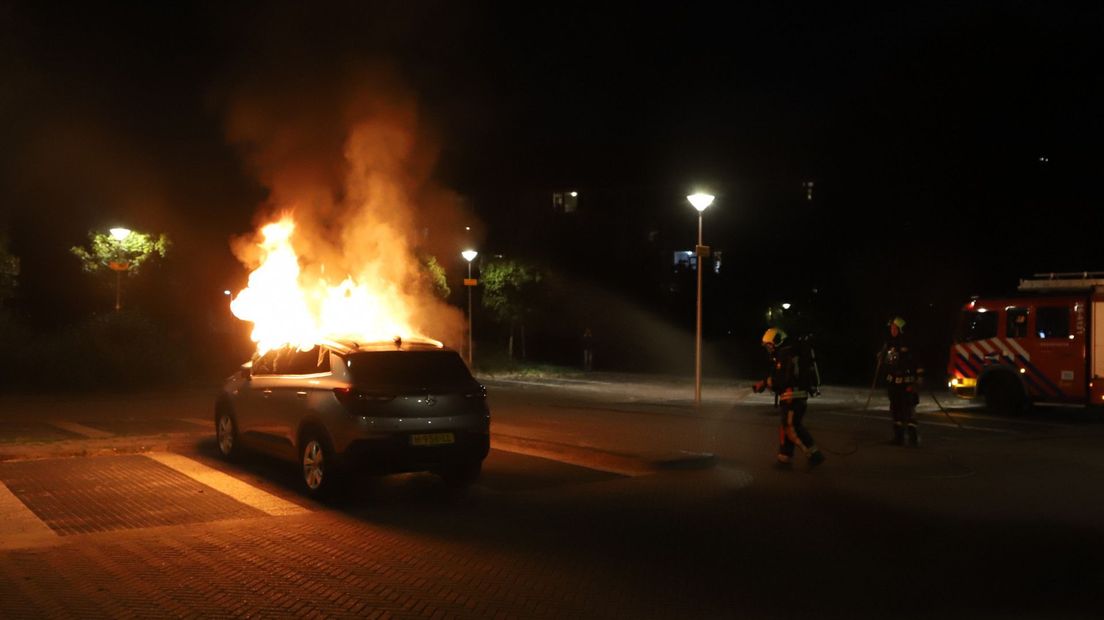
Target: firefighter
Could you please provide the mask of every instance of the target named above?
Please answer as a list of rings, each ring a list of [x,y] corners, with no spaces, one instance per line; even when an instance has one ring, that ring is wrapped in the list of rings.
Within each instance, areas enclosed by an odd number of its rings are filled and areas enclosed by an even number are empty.
[[[810,468],[820,464],[825,460],[824,454],[815,446],[814,439],[803,424],[813,372],[810,362],[803,360],[796,347],[792,346],[783,330],[771,327],[763,334],[762,343],[770,359],[770,371],[764,379],[754,384],[753,389],[758,394],[770,387],[776,396],[780,411],[779,450],[776,458],[779,468],[791,468],[795,446],[799,447],[806,455]]]
[[[893,421],[893,445],[904,445],[907,437],[908,445],[915,447],[919,446],[919,438],[915,412],[919,399],[918,389],[924,370],[917,367],[911,349],[904,335],[905,320],[900,317],[895,317],[887,323],[888,336],[881,353],[888,390],[891,417]]]

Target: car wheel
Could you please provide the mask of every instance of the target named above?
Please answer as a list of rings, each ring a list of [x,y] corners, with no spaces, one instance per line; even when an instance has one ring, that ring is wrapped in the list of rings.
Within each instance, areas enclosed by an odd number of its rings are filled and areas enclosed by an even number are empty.
[[[241,451],[237,425],[229,406],[221,405],[217,408],[215,420],[217,445],[222,457],[228,460],[233,460],[240,456]]]
[[[451,465],[443,469],[440,474],[446,485],[456,488],[461,488],[469,486],[475,482],[480,476],[482,463],[480,460],[475,462]]]
[[[333,453],[329,443],[322,435],[312,432],[305,435],[301,444],[300,455],[300,462],[302,469],[302,478],[308,494],[315,497],[321,497],[327,495],[335,486],[336,471]]]

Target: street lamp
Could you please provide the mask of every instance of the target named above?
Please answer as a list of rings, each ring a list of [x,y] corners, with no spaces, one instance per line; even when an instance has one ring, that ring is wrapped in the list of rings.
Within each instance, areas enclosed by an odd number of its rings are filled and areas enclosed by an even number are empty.
[[[119,260],[109,261],[108,267],[116,272],[116,292],[115,311],[118,312],[121,308],[121,274],[129,269],[129,262],[121,258]],[[116,244],[122,250],[121,243],[130,236],[132,231],[126,228],[118,227],[109,229],[109,233]],[[118,252],[120,256],[123,254]]]
[[[479,253],[471,249],[461,252],[462,257],[468,262],[468,278],[463,281],[468,290],[468,345],[467,350],[469,367],[472,367],[473,359],[472,313],[472,289],[478,282],[471,277],[471,263]]]
[[[697,193],[687,196],[686,198],[699,214],[698,239],[695,252],[697,257],[696,265],[697,277],[697,300],[696,323],[695,356],[695,405],[700,407],[701,399],[701,359],[702,337],[702,259],[709,255],[709,248],[703,245],[702,234],[702,223],[704,210],[712,204],[715,197],[709,194]]]

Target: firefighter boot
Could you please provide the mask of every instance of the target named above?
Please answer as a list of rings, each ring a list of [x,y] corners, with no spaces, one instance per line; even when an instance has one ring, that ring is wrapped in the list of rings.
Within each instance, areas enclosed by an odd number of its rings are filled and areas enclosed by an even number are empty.
[[[918,433],[918,429],[915,424],[911,424],[907,426],[908,440],[908,445],[912,447],[919,447],[920,442]]]
[[[891,442],[894,445],[900,446],[904,445],[905,431],[904,427],[899,423],[895,423],[893,428],[894,432],[894,436]]]
[[[812,449],[808,456],[808,461],[810,468],[815,467],[825,461],[825,457],[821,451],[816,448],[812,448]]]

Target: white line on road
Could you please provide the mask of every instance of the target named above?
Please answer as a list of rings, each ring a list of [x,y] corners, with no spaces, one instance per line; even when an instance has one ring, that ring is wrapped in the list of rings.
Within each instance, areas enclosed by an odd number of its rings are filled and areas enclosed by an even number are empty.
[[[309,511],[302,507],[277,497],[240,480],[181,455],[162,452],[154,452],[144,455],[147,457],[171,468],[242,503],[274,516],[283,516],[301,514]]]
[[[59,536],[43,522],[1,482],[0,485],[0,549],[11,549],[35,547],[56,544],[60,542]]]
[[[86,426],[72,422],[57,420],[53,420],[46,422],[50,425],[60,429],[84,436],[84,437],[96,439],[114,437],[113,433],[108,432]]]

